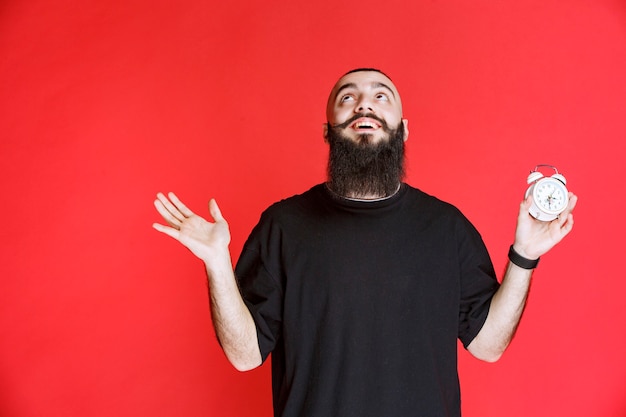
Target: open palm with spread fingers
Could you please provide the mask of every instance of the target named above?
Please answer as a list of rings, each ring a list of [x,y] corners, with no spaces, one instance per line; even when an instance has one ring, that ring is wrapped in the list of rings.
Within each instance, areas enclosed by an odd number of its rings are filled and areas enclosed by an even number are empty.
[[[162,216],[169,226],[156,223],[152,226],[157,230],[177,240],[186,247],[195,255],[206,263],[216,256],[222,255],[227,252],[230,241],[230,234],[228,225],[223,217],[215,200],[211,199],[209,203],[209,210],[214,222],[210,222],[192,212],[174,193],[168,193],[167,198],[163,193],[158,193],[154,204],[157,210]]]

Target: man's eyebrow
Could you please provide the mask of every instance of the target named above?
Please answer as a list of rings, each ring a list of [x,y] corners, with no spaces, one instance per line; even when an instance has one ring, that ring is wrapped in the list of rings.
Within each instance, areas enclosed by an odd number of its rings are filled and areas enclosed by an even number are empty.
[[[371,84],[373,88],[383,88],[389,91],[395,99],[395,94],[391,87],[381,82],[374,82]],[[353,88],[357,88],[357,85],[354,83],[346,83],[337,89],[335,96],[335,98],[339,96],[340,92],[346,89]]]
[[[356,84],[354,83],[348,83],[344,84],[336,90],[335,97],[336,98],[339,96],[340,92],[346,89],[351,88],[356,88]]]
[[[395,99],[395,94],[391,87],[381,82],[376,82],[372,84],[374,88],[384,88],[388,90],[392,95]]]

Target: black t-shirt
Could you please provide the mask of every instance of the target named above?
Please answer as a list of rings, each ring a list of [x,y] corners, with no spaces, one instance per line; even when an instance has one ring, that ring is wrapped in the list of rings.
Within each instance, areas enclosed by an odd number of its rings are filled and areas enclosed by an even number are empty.
[[[491,298],[498,285],[490,258],[478,232],[456,208],[403,183],[394,197],[374,202],[353,201],[336,197],[322,185],[273,205],[264,212],[245,245],[236,268],[242,294],[256,322],[259,346],[264,360],[272,352],[272,372],[275,415],[283,417],[402,416],[460,416],[460,396],[457,369],[457,337],[467,347],[485,322]]]

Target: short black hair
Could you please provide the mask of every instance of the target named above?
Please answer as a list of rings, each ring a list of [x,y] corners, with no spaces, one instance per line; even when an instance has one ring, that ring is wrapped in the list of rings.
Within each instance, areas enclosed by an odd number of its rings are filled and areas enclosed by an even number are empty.
[[[354,73],[359,72],[377,72],[385,76],[386,77],[390,80],[392,79],[385,73],[379,69],[375,68],[363,67],[360,68],[356,68],[349,71],[344,74],[343,76]]]

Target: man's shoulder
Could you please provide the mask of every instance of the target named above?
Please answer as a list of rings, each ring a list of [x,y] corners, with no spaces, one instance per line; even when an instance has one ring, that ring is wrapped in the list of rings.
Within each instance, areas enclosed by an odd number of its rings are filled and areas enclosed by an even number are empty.
[[[413,202],[421,208],[426,210],[430,210],[448,212],[459,212],[458,208],[452,204],[422,190],[405,183],[408,192],[406,194],[408,199]]]
[[[270,205],[264,212],[264,216],[278,216],[290,213],[296,211],[300,211],[305,208],[318,205],[323,198],[324,190],[324,183],[313,186],[309,189],[301,193],[286,197]]]
[[[279,200],[270,205],[269,208],[278,207],[287,207],[296,204],[300,204],[305,201],[314,200],[319,199],[322,193],[323,193],[324,185],[325,184],[321,183],[313,186],[307,190],[301,193],[289,196]]]

